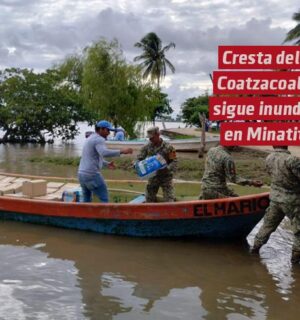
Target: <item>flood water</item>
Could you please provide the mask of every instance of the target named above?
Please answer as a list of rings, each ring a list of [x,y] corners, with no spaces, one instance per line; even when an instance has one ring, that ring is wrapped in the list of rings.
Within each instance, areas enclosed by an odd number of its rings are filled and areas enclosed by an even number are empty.
[[[289,262],[291,247],[291,234],[282,228],[272,238],[266,247],[261,250],[261,257],[249,255],[245,241],[217,242],[205,240],[140,239],[96,234],[14,222],[1,222],[0,227],[0,319],[120,319],[124,320],[143,319],[213,319],[299,319],[300,265],[292,268]]]
[[[249,255],[247,242],[252,243],[256,230],[250,234],[247,240],[221,241],[212,241],[200,239],[144,239],[104,235],[8,221],[0,221],[0,319],[7,320],[55,319],[64,320],[91,319],[142,320],[205,319],[210,320],[229,319],[236,320],[253,319],[257,320],[272,319],[299,319],[300,278],[300,265],[291,267],[290,262],[292,235],[285,223],[273,235],[267,245],[262,248],[260,256]],[[72,156],[80,154],[80,142],[67,145],[39,146],[0,146],[0,171],[21,172],[29,174],[75,176],[75,172],[64,169],[44,167],[25,161],[26,157],[49,155],[65,155]]]
[[[93,130],[93,128],[89,127],[85,124],[81,124],[80,127],[81,130],[76,139],[67,143],[62,143],[61,141],[57,141],[53,144],[40,145],[34,144],[28,144],[24,145],[16,144],[15,145],[9,144],[0,144],[0,173],[4,172],[26,174],[50,176],[70,177],[77,177],[77,167],[59,166],[49,163],[45,164],[40,162],[30,162],[29,158],[40,158],[49,156],[52,157],[76,157],[81,155],[82,147],[85,140],[85,132]],[[174,128],[183,127],[183,124],[179,122],[166,122],[166,128]],[[179,156],[184,157],[196,158],[198,153],[180,153]],[[147,123],[144,127],[143,131],[141,135],[145,135],[145,132],[148,127],[152,126],[152,123]],[[157,126],[162,127],[162,123],[157,121]]]

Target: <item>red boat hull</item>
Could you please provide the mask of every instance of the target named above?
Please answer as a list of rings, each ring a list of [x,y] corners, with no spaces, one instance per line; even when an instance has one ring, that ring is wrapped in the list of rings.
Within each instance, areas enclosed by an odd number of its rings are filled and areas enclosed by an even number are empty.
[[[178,237],[183,236],[228,237],[235,237],[246,236],[263,216],[269,203],[269,197],[268,193],[234,198],[166,203],[127,204],[113,203],[104,204],[94,203],[70,203],[11,198],[5,197],[0,197],[0,218],[4,219],[43,224],[48,224],[68,228],[93,231],[102,233],[135,236],[155,237],[174,236]]]

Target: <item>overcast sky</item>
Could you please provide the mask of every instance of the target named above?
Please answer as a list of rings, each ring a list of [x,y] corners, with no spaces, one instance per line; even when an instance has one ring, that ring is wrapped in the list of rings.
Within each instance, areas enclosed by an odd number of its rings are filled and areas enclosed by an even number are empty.
[[[164,43],[175,42],[176,50],[170,49],[167,56],[176,68],[176,74],[169,74],[162,84],[163,90],[168,93],[174,110],[178,113],[180,106],[187,98],[196,96],[211,88],[210,80],[208,74],[217,68],[217,46],[222,44],[235,45],[280,45],[284,39],[287,31],[296,25],[291,16],[300,9],[299,0],[176,0],[0,0],[0,37],[0,68],[11,67],[25,67],[40,71],[52,66],[68,55],[79,51],[86,46],[102,37],[109,39],[117,38],[121,44],[126,58],[130,61],[141,52],[133,45],[146,34],[152,31],[157,33]]]

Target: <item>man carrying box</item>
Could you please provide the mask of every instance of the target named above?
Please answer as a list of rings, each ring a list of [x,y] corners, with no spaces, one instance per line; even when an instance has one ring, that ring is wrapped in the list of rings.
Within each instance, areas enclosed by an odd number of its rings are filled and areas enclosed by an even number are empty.
[[[137,160],[139,161],[143,160],[148,157],[156,155],[160,155],[167,161],[167,166],[157,171],[155,175],[149,179],[146,188],[146,202],[157,202],[156,196],[160,187],[162,188],[164,199],[164,201],[169,202],[175,201],[175,196],[173,182],[173,175],[177,168],[177,161],[176,152],[173,146],[163,140],[160,136],[159,127],[152,127],[147,130],[147,136],[150,140],[149,143],[145,145],[137,156]]]

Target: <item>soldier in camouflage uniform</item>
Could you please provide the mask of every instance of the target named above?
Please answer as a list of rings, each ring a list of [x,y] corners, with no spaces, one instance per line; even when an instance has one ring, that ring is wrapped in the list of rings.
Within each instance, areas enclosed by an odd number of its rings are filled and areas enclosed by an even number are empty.
[[[143,160],[148,157],[159,154],[165,159],[167,163],[167,167],[159,170],[156,173],[153,177],[149,178],[148,183],[146,187],[146,202],[156,202],[156,196],[158,192],[159,187],[161,187],[163,192],[164,201],[169,202],[175,201],[175,197],[174,188],[172,180],[173,179],[173,175],[177,168],[177,161],[176,152],[173,146],[163,140],[160,136],[159,127],[154,127],[147,130],[147,135],[150,140],[148,144],[143,147],[137,157],[139,161]]]
[[[202,180],[202,186],[201,193],[198,199],[211,199],[233,197],[239,196],[231,189],[227,185],[226,181],[227,179],[231,182],[241,185],[250,185],[259,187],[262,185],[262,181],[255,181],[242,178],[236,175],[235,164],[230,152],[231,147],[218,146],[210,149],[207,154],[204,174]]]
[[[275,151],[266,158],[266,168],[268,173],[271,177],[271,181],[270,204],[264,217],[263,224],[257,234],[251,251],[254,253],[258,253],[261,246],[267,242],[272,232],[273,233],[286,215],[290,220],[295,238],[292,250],[292,262],[297,264],[300,260],[300,159],[297,157],[290,154],[287,147],[274,147]]]

